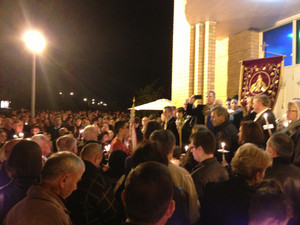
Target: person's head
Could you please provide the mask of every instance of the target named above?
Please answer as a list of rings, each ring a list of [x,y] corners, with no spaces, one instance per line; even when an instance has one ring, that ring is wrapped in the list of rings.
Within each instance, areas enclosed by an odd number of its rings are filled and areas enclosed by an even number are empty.
[[[141,141],[137,146],[132,157],[132,164],[133,168],[144,162],[150,161],[154,161],[159,162],[165,165],[168,165],[168,160],[166,156],[159,149],[159,144],[153,142],[147,141]]]
[[[23,130],[24,126],[23,121],[19,120],[15,120],[13,123],[13,129],[17,132],[15,133],[19,133],[23,132]]]
[[[109,129],[109,123],[108,122],[104,122],[102,125],[102,129],[100,130],[104,131],[108,131]]]
[[[290,203],[286,196],[285,196],[279,183],[274,180],[268,180],[263,182],[254,194],[252,198],[250,203],[248,213],[249,211],[249,225],[254,225],[258,224],[263,225],[284,225],[288,224],[288,221],[292,215],[292,208]]]
[[[65,151],[74,152],[72,153],[77,154],[77,141],[72,134],[68,134],[60,137],[56,140],[56,146],[58,151]]]
[[[172,111],[172,107],[170,106],[166,106],[165,108],[164,106],[163,113],[163,114],[166,120],[169,120],[173,115]]]
[[[102,143],[107,143],[109,140],[109,133],[107,131],[103,131],[99,136],[99,141]]]
[[[48,137],[46,135],[42,134],[39,134],[35,135],[30,139],[35,142],[41,147],[42,151],[42,155],[46,157],[51,153],[51,144]]]
[[[103,157],[103,152],[101,146],[97,143],[90,143],[86,145],[85,145],[82,150],[80,154],[81,159],[91,162],[94,166],[98,168],[99,167]]]
[[[236,99],[232,99],[230,103],[231,107],[229,108],[235,111],[238,107],[238,101]]]
[[[41,128],[37,125],[33,125],[31,128],[31,133],[33,136],[39,134],[41,132]]]
[[[265,174],[265,170],[272,164],[272,159],[269,154],[255,145],[253,144],[248,143],[243,145],[237,150],[237,151],[231,162],[232,170],[233,174],[242,177],[247,180],[253,186],[254,186],[262,182],[263,179]]]
[[[206,98],[206,104],[210,106],[213,105],[213,104],[215,100],[215,92],[213,91],[208,91],[205,96]]]
[[[163,154],[168,157],[169,160],[172,159],[172,156],[176,141],[174,134],[169,130],[164,130],[160,129],[162,130],[157,130],[153,132],[150,136],[150,141],[158,143]]]
[[[69,134],[69,130],[65,127],[61,127],[59,130],[59,135],[62,136]]]
[[[262,95],[257,95],[254,97],[253,104],[253,108],[254,112],[258,113],[270,107],[270,100],[268,96],[264,94],[260,94]]]
[[[0,129],[0,144],[4,144],[7,139],[7,134],[4,130]]]
[[[62,124],[62,120],[60,115],[56,115],[58,116],[55,116],[53,123],[55,127],[60,127]]]
[[[266,150],[272,157],[273,158],[278,157],[289,158],[291,157],[293,153],[294,145],[293,141],[288,135],[281,133],[276,133],[272,135],[267,142],[267,145]]]
[[[214,108],[211,111],[211,120],[214,127],[216,127],[220,125],[226,121],[224,120],[227,120],[229,116],[227,110],[224,108],[219,106]]]
[[[145,127],[149,120],[149,118],[147,117],[143,117],[142,120],[142,126]]]
[[[21,139],[13,139],[8,141],[1,147],[0,152],[0,162],[4,162],[5,161],[8,159],[11,152],[11,151],[15,145],[19,142],[20,142]]]
[[[98,138],[98,132],[97,127],[96,127],[92,125],[89,125],[85,127],[83,131],[82,136],[85,141],[93,140],[97,140]]]
[[[177,118],[182,118],[184,115],[185,111],[183,107],[179,107],[177,110],[177,115],[176,113]]]
[[[5,128],[5,129],[10,131],[12,129],[13,121],[11,118],[5,118],[2,123],[3,124],[3,128]]]
[[[115,134],[120,136],[122,137],[126,137],[124,136],[128,135],[129,131],[129,126],[128,122],[124,120],[119,120],[121,121],[117,121],[114,126]]]
[[[255,144],[259,146],[264,144],[264,134],[262,129],[260,125],[255,122],[251,121],[243,121],[240,126],[238,135],[239,139],[238,140],[239,144],[250,143],[251,143]]]
[[[253,109],[253,104],[254,96],[249,96],[251,97],[247,97],[247,100],[246,109],[249,114]]]
[[[144,225],[165,224],[172,215],[175,209],[175,203],[173,200],[173,184],[170,173],[165,165],[155,162],[145,162],[136,167],[129,175],[125,183],[125,189],[122,194],[122,199],[127,217],[129,222]]]
[[[42,166],[42,154],[40,146],[36,143],[32,141],[26,140],[22,140],[16,144],[11,151],[6,164],[10,175],[13,177],[29,177],[35,179],[39,178]]]
[[[214,106],[221,106],[222,108],[223,104],[223,101],[220,99],[215,99],[214,104]]]
[[[292,121],[292,122],[296,121],[300,119],[300,100],[293,100],[288,103],[288,108],[286,113],[287,117],[287,119]]]
[[[151,135],[153,131],[162,129],[161,125],[156,121],[150,121],[146,124],[144,132],[144,138],[145,140],[149,140],[150,136]]]
[[[79,157],[72,153],[63,151],[63,152],[54,153],[47,159],[42,169],[41,174],[41,186],[52,191],[64,199],[71,195],[73,191],[77,189],[77,184],[81,178],[82,175],[85,169],[85,166],[83,162]]]
[[[75,118],[75,125],[76,127],[80,127],[82,123],[82,119],[80,117],[76,117],[78,118]]]
[[[200,162],[209,157],[210,158],[212,158],[215,151],[216,144],[216,140],[214,134],[209,130],[205,131],[202,131],[191,134],[190,139],[190,148],[194,158],[197,162]]]
[[[192,129],[192,132],[190,133],[196,133],[197,132],[210,130],[207,128],[208,127],[202,124],[195,124]]]

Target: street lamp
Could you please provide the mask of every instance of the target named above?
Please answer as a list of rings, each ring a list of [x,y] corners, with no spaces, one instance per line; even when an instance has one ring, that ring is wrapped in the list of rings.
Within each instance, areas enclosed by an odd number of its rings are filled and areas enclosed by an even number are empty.
[[[40,53],[44,48],[46,44],[46,42],[42,34],[37,31],[33,30],[29,30],[24,34],[23,39],[30,51],[31,51],[33,55],[32,78],[32,85],[31,112],[31,117],[34,118],[35,116],[35,99],[36,79],[36,55]]]

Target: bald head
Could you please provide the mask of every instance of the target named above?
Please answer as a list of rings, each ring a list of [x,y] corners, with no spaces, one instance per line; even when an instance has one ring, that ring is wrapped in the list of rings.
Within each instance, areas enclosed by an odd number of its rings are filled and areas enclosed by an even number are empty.
[[[97,167],[99,167],[102,160],[103,154],[103,152],[100,145],[97,143],[90,143],[83,147],[83,148],[80,154],[81,159],[88,161],[95,165]]]

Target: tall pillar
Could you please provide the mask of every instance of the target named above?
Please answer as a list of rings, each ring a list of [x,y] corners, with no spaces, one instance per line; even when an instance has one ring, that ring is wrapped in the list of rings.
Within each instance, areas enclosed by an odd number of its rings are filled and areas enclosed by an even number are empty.
[[[204,52],[204,60],[203,81],[203,96],[207,91],[211,90],[214,90],[215,74],[215,70],[216,40],[216,22],[208,21],[206,22],[205,23],[205,31]]]
[[[203,94],[203,90],[204,72],[203,74],[204,68],[204,33],[204,28],[205,28],[204,24],[200,23],[195,25],[195,45],[194,64],[194,74],[193,78],[194,82],[194,93],[191,94]],[[200,104],[201,103],[203,101],[199,100]]]

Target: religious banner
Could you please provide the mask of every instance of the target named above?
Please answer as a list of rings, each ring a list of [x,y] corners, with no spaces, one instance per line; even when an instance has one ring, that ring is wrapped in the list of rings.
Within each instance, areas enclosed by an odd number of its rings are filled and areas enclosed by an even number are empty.
[[[274,108],[273,107],[276,101],[280,86],[281,73],[283,65],[283,56],[274,57],[264,58],[252,60],[243,61],[241,66],[240,89],[240,99],[241,105],[246,106],[248,97],[264,94],[268,95],[271,101],[271,104],[270,108]]]

